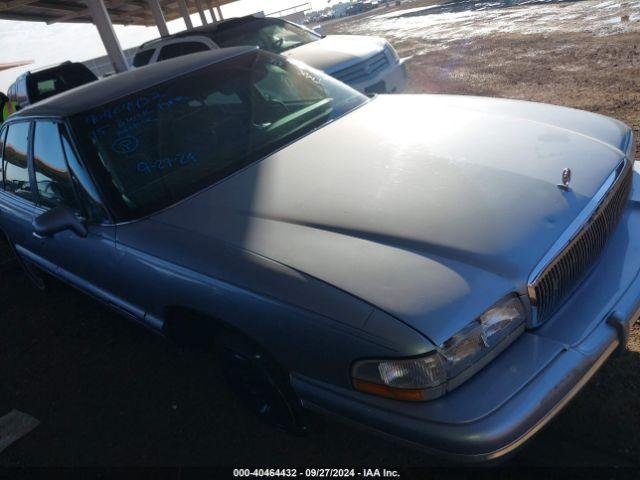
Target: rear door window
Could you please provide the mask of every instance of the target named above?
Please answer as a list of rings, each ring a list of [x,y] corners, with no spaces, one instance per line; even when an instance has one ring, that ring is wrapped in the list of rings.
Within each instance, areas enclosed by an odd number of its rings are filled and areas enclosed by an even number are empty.
[[[243,45],[253,45],[258,46],[262,49],[276,53],[280,53],[319,40],[320,36],[308,30],[282,20],[273,18],[257,18],[249,21],[226,22],[212,33],[215,43],[221,47],[227,47]]]
[[[4,183],[5,190],[28,200],[33,200],[29,178],[28,165],[28,141],[30,124],[27,122],[9,124],[3,158],[4,174],[5,174]]]
[[[34,169],[38,199],[38,204],[44,207],[51,208],[61,205],[65,205],[75,209],[77,203],[61,142],[59,124],[54,122],[39,121],[34,124],[34,136],[33,153]]]
[[[133,67],[141,67],[147,65],[150,61],[155,51],[154,49],[151,49],[139,52],[135,56],[133,62]]]
[[[208,46],[201,42],[179,42],[166,45],[161,49],[158,59],[160,61],[189,54],[210,50]]]

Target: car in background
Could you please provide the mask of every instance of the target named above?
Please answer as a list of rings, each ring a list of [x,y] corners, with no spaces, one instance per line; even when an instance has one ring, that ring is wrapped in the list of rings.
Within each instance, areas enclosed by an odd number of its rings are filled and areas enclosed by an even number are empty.
[[[320,15],[319,21],[322,22],[323,22],[335,19],[336,18],[336,14],[332,11],[325,13]]]
[[[360,3],[356,3],[352,5],[347,8],[346,13],[349,16],[355,15],[367,12],[377,7],[379,5],[375,4],[362,2]]]
[[[3,183],[0,192],[0,228],[37,287],[52,275],[99,299],[122,314],[182,344],[216,345],[224,374],[252,411],[284,429],[304,430],[306,409],[332,415],[451,458],[469,461],[491,460],[516,450],[557,415],[614,352],[624,348],[631,324],[640,312],[640,197],[632,129],[612,118],[573,109],[521,101],[450,95],[381,95],[369,98],[319,71],[255,47],[235,47],[190,55],[113,76],[14,113],[0,131]]]
[[[67,61],[59,64],[29,71],[20,75],[7,91],[7,96],[15,103],[18,108],[22,108],[58,94],[97,80],[96,75],[84,64]]]
[[[258,46],[264,50],[301,61],[338,79],[364,94],[387,93],[399,93],[404,90],[407,79],[405,60],[400,58],[394,48],[383,38],[351,35],[321,35],[305,27],[277,18],[247,16],[228,20],[146,42],[139,47],[134,57],[133,66],[138,67],[188,54],[222,47],[243,46]]]

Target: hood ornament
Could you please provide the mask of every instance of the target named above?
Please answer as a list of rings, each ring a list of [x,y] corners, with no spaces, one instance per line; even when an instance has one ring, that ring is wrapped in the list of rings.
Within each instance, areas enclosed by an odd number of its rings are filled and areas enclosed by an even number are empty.
[[[557,185],[560,189],[565,191],[569,191],[570,189],[569,185],[571,180],[571,169],[569,168],[564,168],[562,172],[562,183]]]

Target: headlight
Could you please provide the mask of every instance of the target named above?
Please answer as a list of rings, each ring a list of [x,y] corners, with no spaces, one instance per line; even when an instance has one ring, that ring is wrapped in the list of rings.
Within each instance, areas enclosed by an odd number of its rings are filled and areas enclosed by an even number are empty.
[[[384,50],[389,60],[394,64],[399,62],[400,58],[398,54],[394,48],[388,43],[385,44]]]
[[[352,369],[353,386],[358,390],[391,398],[414,401],[422,401],[436,398],[458,386],[486,365],[517,338],[524,330],[526,315],[525,309],[518,296],[512,295],[499,302],[474,321],[451,337],[430,354],[416,358],[400,359],[363,360],[355,363]]]

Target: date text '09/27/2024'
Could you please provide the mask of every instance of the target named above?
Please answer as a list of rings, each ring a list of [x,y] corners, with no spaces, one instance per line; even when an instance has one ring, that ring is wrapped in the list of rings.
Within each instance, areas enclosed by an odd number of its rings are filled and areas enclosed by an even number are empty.
[[[165,157],[152,161],[139,161],[137,164],[137,170],[142,173],[149,174],[153,173],[155,171],[162,171],[175,168],[175,167],[188,165],[197,161],[196,156],[190,152],[180,153],[171,156]]]

